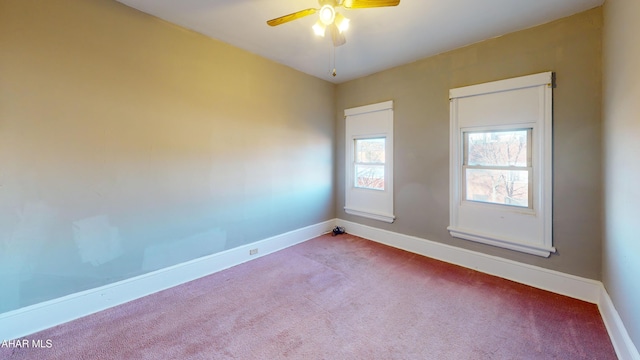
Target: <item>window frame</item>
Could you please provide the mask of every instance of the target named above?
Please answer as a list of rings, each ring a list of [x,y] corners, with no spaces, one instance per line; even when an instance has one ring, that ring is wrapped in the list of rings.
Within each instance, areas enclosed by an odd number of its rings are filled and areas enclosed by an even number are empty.
[[[450,221],[448,229],[452,237],[464,239],[544,257],[548,257],[556,251],[552,239],[552,107],[553,72],[546,72],[520,77],[452,89],[450,91]],[[522,129],[531,128],[531,150],[532,177],[531,182],[533,189],[529,208],[465,200],[463,174],[464,132],[488,130]]]
[[[393,100],[344,110],[345,124],[345,200],[344,210],[348,214],[391,223],[395,221],[393,205]],[[384,190],[355,187],[355,160],[356,154],[355,143],[356,139],[374,139],[377,138],[385,138]]]

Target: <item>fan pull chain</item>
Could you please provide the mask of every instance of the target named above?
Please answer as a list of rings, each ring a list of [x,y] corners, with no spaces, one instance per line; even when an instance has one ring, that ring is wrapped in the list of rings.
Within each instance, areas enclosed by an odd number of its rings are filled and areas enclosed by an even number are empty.
[[[337,74],[336,69],[335,54],[336,50],[335,46],[332,46],[332,68],[333,68],[332,72],[332,76],[335,77]]]

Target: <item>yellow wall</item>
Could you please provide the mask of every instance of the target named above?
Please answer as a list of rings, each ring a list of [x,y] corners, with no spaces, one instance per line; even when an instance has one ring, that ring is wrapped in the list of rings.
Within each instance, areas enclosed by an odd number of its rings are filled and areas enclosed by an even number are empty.
[[[334,85],[157,19],[110,0],[4,0],[0,2],[0,280],[0,313],[104,284],[334,218],[333,187]]]

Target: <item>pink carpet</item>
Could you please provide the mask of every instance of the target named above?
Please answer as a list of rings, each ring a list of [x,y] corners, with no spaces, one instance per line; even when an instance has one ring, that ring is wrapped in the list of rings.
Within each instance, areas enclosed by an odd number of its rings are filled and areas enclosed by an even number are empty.
[[[24,348],[0,349],[0,359],[447,359],[617,359],[596,305],[583,302],[392,248],[346,234],[335,237],[327,235],[183,285],[25,337],[51,341],[51,347],[42,349]]]

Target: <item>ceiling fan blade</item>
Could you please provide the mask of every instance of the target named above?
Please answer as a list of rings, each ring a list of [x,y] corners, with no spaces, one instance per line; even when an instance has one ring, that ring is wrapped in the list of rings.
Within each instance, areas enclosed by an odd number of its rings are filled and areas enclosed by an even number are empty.
[[[346,39],[343,33],[340,33],[339,29],[335,23],[334,23],[329,26],[329,29],[331,34],[334,47],[338,47],[343,45],[346,43]]]
[[[267,24],[271,26],[275,26],[283,24],[303,17],[316,13],[318,9],[312,8],[307,9],[296,12],[276,18],[267,21]]]
[[[349,9],[366,8],[384,7],[395,6],[399,5],[400,0],[345,0],[342,6]]]

